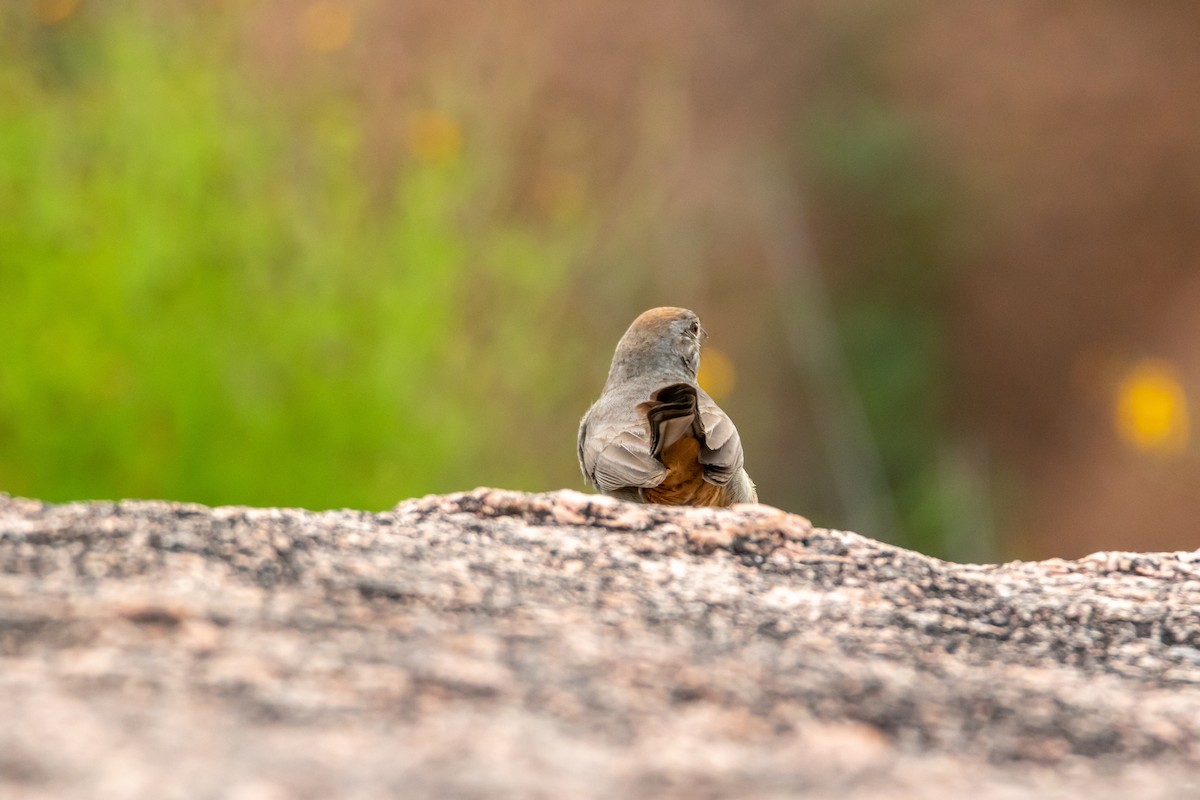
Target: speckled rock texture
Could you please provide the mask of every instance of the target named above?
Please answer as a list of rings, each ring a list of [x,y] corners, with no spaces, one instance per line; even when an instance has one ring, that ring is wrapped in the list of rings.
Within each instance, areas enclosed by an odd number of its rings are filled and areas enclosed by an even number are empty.
[[[484,489],[404,502],[389,513],[207,507],[159,502],[84,503],[58,506],[0,496],[0,796],[107,798],[787,798],[1196,798],[1200,791],[1200,553],[1098,554],[1084,560],[982,566],[948,564],[759,505],[723,510],[639,506],[568,491],[537,495]]]

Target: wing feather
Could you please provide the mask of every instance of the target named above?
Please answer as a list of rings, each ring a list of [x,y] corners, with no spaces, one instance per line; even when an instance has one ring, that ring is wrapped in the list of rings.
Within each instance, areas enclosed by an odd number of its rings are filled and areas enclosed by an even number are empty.
[[[705,468],[706,480],[724,486],[743,469],[744,459],[740,437],[731,419],[706,393],[701,390],[698,394],[699,414],[704,433],[704,446],[701,450],[699,458],[700,462]]]
[[[650,455],[646,432],[631,428],[626,428],[602,439],[581,433],[580,446],[581,463],[586,477],[602,492],[613,492],[625,488],[648,488],[658,485],[666,475],[666,469],[659,461]]]

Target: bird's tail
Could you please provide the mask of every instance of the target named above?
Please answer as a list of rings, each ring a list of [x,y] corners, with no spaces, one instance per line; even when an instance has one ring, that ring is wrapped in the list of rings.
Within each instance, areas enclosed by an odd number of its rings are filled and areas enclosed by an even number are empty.
[[[650,400],[639,404],[639,409],[645,413],[649,425],[651,454],[661,461],[663,451],[685,436],[693,436],[702,440],[698,410],[698,398],[695,387],[687,383],[676,383],[662,387],[653,393]]]

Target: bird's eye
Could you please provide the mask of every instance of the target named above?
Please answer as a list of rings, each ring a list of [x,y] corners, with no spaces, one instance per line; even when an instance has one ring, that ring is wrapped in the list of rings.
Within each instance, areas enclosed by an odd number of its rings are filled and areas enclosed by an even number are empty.
[[[698,321],[693,321],[690,325],[688,331],[693,336],[699,336],[700,326]]]

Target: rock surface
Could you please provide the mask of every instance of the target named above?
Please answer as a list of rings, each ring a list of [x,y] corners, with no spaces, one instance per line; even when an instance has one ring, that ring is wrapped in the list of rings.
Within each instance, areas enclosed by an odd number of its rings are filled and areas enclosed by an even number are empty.
[[[568,491],[538,495],[483,489],[404,502],[390,513],[205,507],[156,501],[57,505],[0,497],[0,796],[34,797],[306,798],[400,796],[408,798],[834,797],[839,798],[1200,797],[1200,553],[1098,554],[1084,560],[982,566],[945,563],[759,505],[722,510],[638,506]]]

